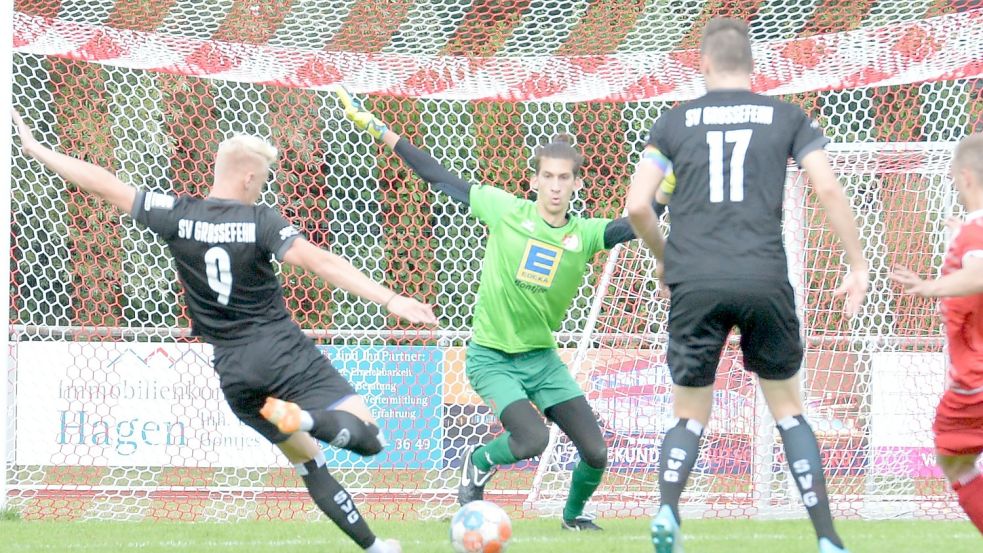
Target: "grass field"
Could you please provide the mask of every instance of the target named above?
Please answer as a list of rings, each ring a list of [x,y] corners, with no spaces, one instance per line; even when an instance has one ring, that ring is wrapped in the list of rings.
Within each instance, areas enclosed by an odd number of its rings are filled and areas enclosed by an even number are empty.
[[[329,522],[304,523],[268,521],[226,524],[165,522],[58,522],[0,521],[0,550],[5,553],[54,552],[117,553],[124,551],[187,553],[358,553],[358,549]],[[967,553],[983,551],[983,537],[967,522],[917,521],[839,522],[840,531],[853,553]],[[813,553],[817,550],[808,521],[756,521],[715,520],[687,522],[685,527],[686,553]],[[555,520],[518,520],[514,526],[515,536],[508,553],[606,553],[651,552],[647,534],[648,520],[603,520],[606,531],[602,534],[561,532]],[[452,551],[447,539],[448,522],[378,522],[372,524],[380,536],[401,538],[406,553],[448,553]]]

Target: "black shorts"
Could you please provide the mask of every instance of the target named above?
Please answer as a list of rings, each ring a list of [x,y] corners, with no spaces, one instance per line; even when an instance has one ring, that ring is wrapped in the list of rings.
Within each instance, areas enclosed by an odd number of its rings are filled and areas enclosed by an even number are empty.
[[[676,385],[695,387],[709,386],[714,382],[722,349],[732,328],[736,326],[740,328],[740,344],[744,359],[744,367],[766,380],[783,380],[794,376],[800,368],[803,356],[799,321],[796,313],[792,288],[787,281],[743,279],[731,281],[695,281],[670,285],[671,295],[668,328],[669,337],[667,359],[673,381]]]
[[[310,411],[331,408],[343,399],[356,393],[354,389],[321,352],[310,338],[305,335],[292,323],[289,328],[278,328],[252,342],[233,346],[214,346],[213,365],[220,379],[221,387],[227,402],[236,416],[275,445],[289,438],[260,415],[260,410],[269,396],[296,403],[303,409]]]

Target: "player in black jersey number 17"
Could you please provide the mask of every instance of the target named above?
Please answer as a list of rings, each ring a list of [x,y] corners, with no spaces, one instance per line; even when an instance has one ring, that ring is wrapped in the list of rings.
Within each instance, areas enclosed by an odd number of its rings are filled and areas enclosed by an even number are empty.
[[[816,531],[820,553],[842,553],[846,551],[833,525],[817,440],[803,413],[799,369],[804,355],[782,236],[782,208],[788,159],[793,158],[806,173],[834,233],[841,239],[850,268],[837,295],[846,295],[845,314],[856,313],[865,295],[869,279],[853,213],[823,148],[827,140],[816,123],[795,105],[751,92],[752,57],[747,25],[741,20],[714,17],[706,26],[701,45],[701,69],[706,81],[707,94],[659,114],[637,169],[625,204],[633,227],[664,267],[664,283],[670,290],[667,359],[673,383],[673,409],[677,422],[664,434],[659,463],[660,506],[651,528],[656,553],[681,552],[679,499],[695,461],[713,401],[713,386],[721,352],[733,327],[739,328],[744,368],[755,373],[778,429],[792,475]],[[654,197],[669,202],[672,229],[665,244],[651,203]],[[658,184],[670,166],[677,179],[670,200]]]

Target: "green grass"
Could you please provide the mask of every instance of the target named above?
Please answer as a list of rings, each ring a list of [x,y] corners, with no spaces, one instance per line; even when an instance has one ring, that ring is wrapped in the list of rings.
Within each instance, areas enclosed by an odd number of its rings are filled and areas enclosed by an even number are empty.
[[[0,521],[10,522],[14,522],[19,521],[21,517],[20,513],[16,508],[7,507],[0,510]]]
[[[6,553],[46,552],[115,553],[137,550],[143,553],[273,553],[279,551],[294,553],[356,553],[360,550],[329,522],[308,523],[267,521],[222,524],[217,523],[143,522],[60,522],[0,521],[0,549]],[[983,539],[969,523],[942,521],[843,521],[837,525],[853,553],[905,553],[912,552],[977,553],[983,549]],[[697,520],[685,522],[686,553],[730,553],[748,551],[755,553],[812,553],[816,552],[814,537],[807,521],[786,521]],[[563,533],[554,519],[516,520],[509,553],[649,553],[647,519],[604,520],[604,534]],[[376,521],[371,524],[380,536],[401,538],[406,553],[448,553],[452,551],[447,539],[448,522],[390,522]]]

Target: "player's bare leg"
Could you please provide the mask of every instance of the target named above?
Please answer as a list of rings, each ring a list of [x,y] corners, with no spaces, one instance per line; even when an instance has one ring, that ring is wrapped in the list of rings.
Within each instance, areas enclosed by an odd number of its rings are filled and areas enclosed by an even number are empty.
[[[315,437],[336,447],[349,450],[364,456],[370,456],[379,453],[387,444],[371,413],[361,397],[351,394],[330,408],[311,412],[302,409],[292,402],[270,397],[260,412],[262,416],[275,425],[282,433],[308,432]]]
[[[983,534],[983,478],[976,466],[978,455],[973,454],[967,455],[945,455],[939,454],[937,458],[938,464],[958,496],[960,505],[976,528]]]
[[[397,540],[380,540],[373,534],[348,493],[327,470],[325,458],[317,442],[306,432],[300,431],[292,434],[286,441],[276,444],[294,466],[303,480],[315,504],[344,532],[356,543],[369,553],[401,553],[402,549]]]
[[[830,510],[825,478],[817,439],[811,427],[804,417],[800,389],[800,373],[790,378],[782,380],[759,379],[759,383],[772,415],[777,424],[792,475],[816,532],[820,553],[847,553],[843,543],[835,530]]]

